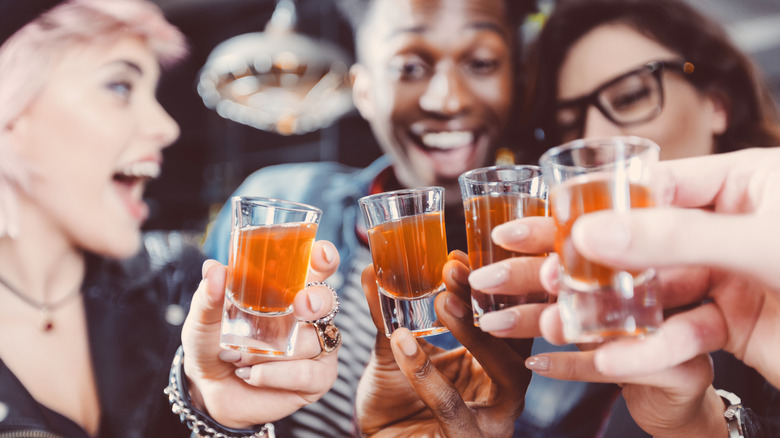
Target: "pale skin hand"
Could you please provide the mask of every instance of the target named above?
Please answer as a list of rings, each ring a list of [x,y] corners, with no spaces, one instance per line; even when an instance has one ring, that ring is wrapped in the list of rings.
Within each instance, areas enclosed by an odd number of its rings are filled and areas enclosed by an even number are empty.
[[[746,150],[734,153],[661,163],[662,200],[672,207],[632,212],[624,216],[601,212],[584,217],[574,225],[573,235],[576,248],[588,258],[624,268],[641,269],[646,267],[684,266],[661,278],[668,306],[691,304],[708,297],[711,302],[667,319],[660,334],[643,343],[622,341],[607,345],[596,353],[595,360],[599,370],[614,376],[650,373],[682,363],[702,353],[723,348],[759,371],[776,387],[780,387],[780,371],[776,365],[780,359],[780,350],[766,347],[780,343],[780,278],[777,274],[777,261],[780,257],[780,240],[776,231],[780,216],[780,148]],[[543,326],[554,330],[556,316],[552,313],[543,317]],[[547,270],[555,270],[554,259]]]
[[[630,412],[637,424],[648,433],[658,437],[725,436],[724,405],[711,386],[712,374],[711,362],[706,354],[694,355],[681,365],[673,364],[655,368],[652,372],[630,377],[604,375],[597,367],[594,358],[600,350],[593,351],[548,353],[529,358],[525,365],[539,374],[556,379],[616,383],[620,384]],[[553,254],[539,273],[540,259],[518,258],[506,260],[475,271],[469,278],[471,286],[487,292],[513,294],[543,287],[552,293],[556,293],[557,257]],[[522,305],[482,317],[484,328],[498,327],[502,329],[490,333],[503,337],[523,337],[539,335],[541,317],[541,331],[548,340],[556,344],[564,344],[557,305]],[[552,252],[555,227],[552,218],[525,218],[496,227],[492,234],[494,242],[510,250],[529,253],[540,252]],[[689,270],[685,278],[702,282],[708,279],[699,269],[694,276]],[[667,289],[671,297],[664,302],[674,306],[686,303],[673,300],[675,289]],[[668,281],[679,278],[681,272],[669,270],[664,273]],[[644,362],[654,362],[655,358],[643,357]],[[502,317],[502,313],[513,317]]]
[[[317,400],[331,388],[337,376],[337,351],[323,355],[315,360],[310,359],[321,351],[316,333],[310,324],[301,327],[294,356],[290,358],[272,359],[238,354],[222,350],[219,345],[219,335],[227,267],[211,259],[203,264],[203,279],[194,295],[191,308],[183,327],[182,342],[185,354],[184,370],[189,380],[193,403],[222,425],[234,428],[245,428],[278,420]],[[318,319],[328,314],[334,306],[332,293],[324,285],[303,289],[295,298],[294,309],[297,318],[302,321]],[[308,281],[323,281],[335,271],[339,263],[338,252],[330,242],[322,241],[315,243],[312,253]]]
[[[360,431],[365,435],[375,437],[419,436],[442,437],[500,437],[511,436],[515,419],[522,413],[525,392],[530,381],[530,372],[523,372],[522,363],[530,352],[530,340],[501,340],[487,335],[474,326],[471,310],[466,304],[470,293],[466,278],[468,272],[466,255],[456,250],[444,270],[448,292],[441,293],[436,301],[437,315],[467,349],[461,348],[450,351],[442,350],[422,340],[415,340],[407,329],[397,329],[389,340],[385,335],[381,317],[373,267],[364,269],[362,281],[373,319],[378,331],[374,352],[358,388],[356,411]]]

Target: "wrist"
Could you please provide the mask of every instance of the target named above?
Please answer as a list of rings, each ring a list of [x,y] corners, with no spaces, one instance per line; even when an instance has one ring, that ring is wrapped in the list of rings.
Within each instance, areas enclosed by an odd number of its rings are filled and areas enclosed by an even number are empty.
[[[168,385],[163,392],[168,396],[173,413],[179,416],[182,423],[195,433],[196,437],[229,438],[275,438],[274,427],[271,423],[257,426],[251,429],[234,429],[226,427],[217,422],[206,413],[195,406],[190,396],[194,391],[200,399],[201,406],[205,406],[200,392],[196,389],[192,392],[188,387],[189,379],[184,374],[183,365],[184,355],[182,347],[179,348],[172,363]]]

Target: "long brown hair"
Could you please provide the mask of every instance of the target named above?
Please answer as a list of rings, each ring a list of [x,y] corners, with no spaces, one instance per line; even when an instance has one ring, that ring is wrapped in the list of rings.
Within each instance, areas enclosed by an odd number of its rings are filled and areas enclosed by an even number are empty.
[[[780,144],[780,132],[777,109],[765,80],[752,61],[732,43],[722,26],[680,0],[560,0],[545,25],[529,54],[527,99],[524,107],[525,135],[531,138],[536,150],[530,152],[538,157],[543,151],[559,142],[560,138],[556,131],[555,112],[558,78],[562,64],[570,49],[579,39],[593,29],[606,24],[620,23],[628,26],[679,54],[684,60],[692,62],[696,69],[690,80],[699,91],[722,100],[727,109],[728,126],[725,132],[715,138],[715,152],[725,152],[753,146],[775,146]]]

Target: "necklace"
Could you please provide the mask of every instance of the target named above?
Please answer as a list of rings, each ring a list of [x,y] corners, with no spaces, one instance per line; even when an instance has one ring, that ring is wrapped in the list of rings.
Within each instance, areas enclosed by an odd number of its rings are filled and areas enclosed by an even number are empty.
[[[81,294],[81,287],[77,287],[74,291],[66,295],[53,303],[44,303],[33,300],[20,292],[12,286],[4,279],[0,276],[0,283],[14,295],[30,306],[36,309],[40,312],[41,321],[40,325],[42,332],[49,332],[53,330],[54,326],[52,317],[52,313],[73,299]]]

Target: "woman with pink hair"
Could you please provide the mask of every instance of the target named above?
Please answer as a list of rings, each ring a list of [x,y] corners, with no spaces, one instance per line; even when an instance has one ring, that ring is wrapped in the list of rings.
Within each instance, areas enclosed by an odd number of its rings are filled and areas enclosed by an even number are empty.
[[[0,0],[0,334],[0,433],[21,432],[28,436],[109,437],[188,436],[191,430],[207,436],[273,436],[273,422],[318,399],[331,387],[336,375],[336,354],[322,354],[315,331],[307,325],[291,360],[259,362],[236,353],[221,351],[218,341],[226,267],[204,259],[192,238],[182,233],[140,233],[149,209],[142,198],[146,183],[160,174],[163,149],[176,140],[180,129],[154,97],[161,70],[186,55],[185,39],[156,6],[144,0]],[[296,297],[295,312],[302,321],[323,318],[333,307],[333,297],[326,287],[310,287]],[[339,260],[331,243],[318,241],[313,251],[309,281],[321,281],[336,270]]]

